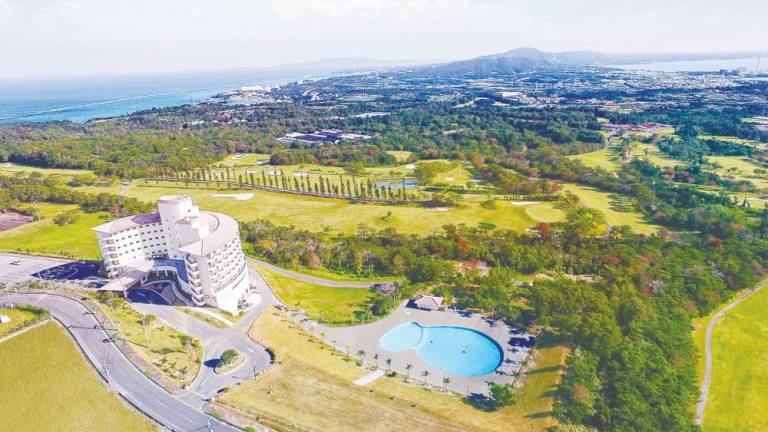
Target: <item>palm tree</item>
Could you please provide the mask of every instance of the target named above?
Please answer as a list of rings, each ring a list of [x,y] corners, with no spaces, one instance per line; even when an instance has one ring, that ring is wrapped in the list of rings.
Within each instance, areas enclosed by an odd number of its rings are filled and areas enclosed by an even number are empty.
[[[424,377],[424,384],[426,387],[427,383],[427,378],[430,374],[431,373],[427,370],[424,370],[421,375]]]
[[[358,350],[356,354],[361,365],[363,362],[363,360],[366,354],[364,350]]]
[[[322,341],[325,341],[326,335],[326,333],[325,332],[321,332],[320,336]]]
[[[379,354],[377,353],[375,353],[373,357],[373,358],[375,362],[375,366],[378,370],[378,364]]]
[[[444,377],[442,381],[443,383],[443,389],[446,393],[447,391],[447,387],[450,382],[450,378],[448,377]]]
[[[335,351],[336,349],[336,345],[337,341],[335,339],[333,340],[332,341],[332,346]]]
[[[350,346],[348,343],[345,347],[346,351],[346,355],[349,356],[350,354]]]
[[[406,381],[409,382],[410,380],[410,370],[411,370],[413,366],[412,364],[408,363],[405,368],[407,372]]]
[[[385,361],[385,362],[387,366],[387,372],[389,372],[391,368],[392,359],[391,358],[387,358]]]
[[[186,335],[181,335],[179,339],[182,345],[185,349],[186,354],[188,354],[189,350],[190,342],[191,344],[192,339],[190,336]]]

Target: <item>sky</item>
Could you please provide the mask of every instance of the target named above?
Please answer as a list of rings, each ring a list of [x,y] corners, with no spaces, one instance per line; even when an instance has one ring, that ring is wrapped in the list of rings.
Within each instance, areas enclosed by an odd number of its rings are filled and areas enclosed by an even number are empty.
[[[764,0],[538,0],[73,0],[0,0],[0,78],[66,77],[263,68],[284,63],[307,62],[328,58],[361,56],[379,59],[444,61],[464,59],[521,47],[534,47],[547,51],[590,50],[617,53],[661,52],[768,51],[768,2]]]

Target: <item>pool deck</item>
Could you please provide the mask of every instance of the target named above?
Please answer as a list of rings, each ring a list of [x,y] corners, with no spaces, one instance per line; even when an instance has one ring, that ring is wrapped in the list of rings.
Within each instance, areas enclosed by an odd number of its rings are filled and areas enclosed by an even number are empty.
[[[336,349],[345,353],[349,345],[349,354],[354,357],[359,350],[365,351],[366,364],[375,365],[374,355],[379,354],[378,364],[379,368],[386,369],[386,359],[392,358],[391,369],[405,376],[407,372],[405,368],[408,363],[414,365],[410,372],[411,380],[418,383],[424,383],[423,371],[428,371],[427,384],[442,389],[444,376],[450,378],[448,389],[454,392],[465,394],[475,393],[488,394],[488,382],[494,382],[498,384],[512,383],[515,375],[520,369],[529,352],[528,348],[517,347],[515,353],[509,342],[512,336],[524,336],[512,334],[513,328],[500,321],[495,321],[479,315],[450,311],[427,311],[407,307],[404,302],[390,316],[372,323],[349,327],[330,327],[311,321],[306,321],[301,325],[307,329],[314,327],[315,338],[325,332],[325,342],[332,345],[334,340]],[[501,364],[493,373],[481,376],[461,376],[448,373],[425,362],[414,348],[398,352],[387,351],[379,345],[380,338],[391,329],[399,325],[413,320],[424,326],[456,326],[470,328],[481,332],[493,339],[502,348],[503,356]]]

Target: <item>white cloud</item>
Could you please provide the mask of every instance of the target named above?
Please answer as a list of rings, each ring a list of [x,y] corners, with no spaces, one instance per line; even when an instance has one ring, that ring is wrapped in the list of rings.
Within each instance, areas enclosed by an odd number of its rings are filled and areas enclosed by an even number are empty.
[[[472,0],[276,0],[273,4],[273,8],[282,19],[300,22],[326,22],[330,24],[349,23],[363,23],[382,20],[391,23],[404,23],[411,24],[415,23],[436,22],[446,18],[459,16],[472,6]]]

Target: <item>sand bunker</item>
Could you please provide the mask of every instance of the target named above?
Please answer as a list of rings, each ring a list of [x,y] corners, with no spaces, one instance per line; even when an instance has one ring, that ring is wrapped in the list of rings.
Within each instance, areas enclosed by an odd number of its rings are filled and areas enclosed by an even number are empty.
[[[252,193],[242,193],[238,194],[213,194],[213,197],[218,198],[233,198],[236,200],[241,201],[250,200],[255,195]]]
[[[446,212],[450,209],[447,207],[433,207],[425,209],[428,211],[435,212]]]
[[[510,204],[514,206],[523,206],[528,205],[537,204],[537,202],[525,201],[510,201]]]

